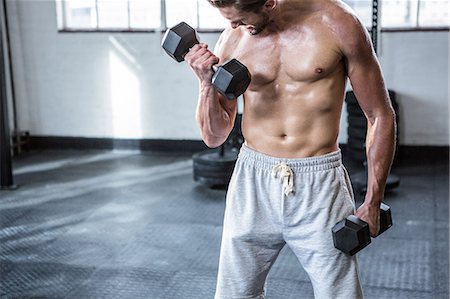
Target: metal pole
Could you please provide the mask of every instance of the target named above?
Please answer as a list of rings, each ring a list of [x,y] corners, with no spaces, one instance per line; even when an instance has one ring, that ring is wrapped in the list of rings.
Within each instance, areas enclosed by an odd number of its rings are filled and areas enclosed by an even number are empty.
[[[130,11],[131,9],[130,4],[130,0],[128,0],[127,3],[127,12],[128,16],[127,14],[128,20],[128,30],[132,31],[131,30],[131,15]]]
[[[160,11],[161,17],[160,15],[161,21],[160,32],[165,31],[167,28],[166,8],[166,5],[165,0],[161,0],[160,5]]]
[[[418,0],[417,2],[417,6],[416,21],[416,27],[419,27],[420,25],[420,12],[421,4],[421,0]]]
[[[8,19],[7,8],[7,0],[3,0],[4,6],[3,5],[4,17],[4,24],[5,28],[4,28],[6,40],[7,54],[9,65],[8,63],[9,68],[10,82],[12,101],[11,100],[12,105],[13,117],[13,131],[18,131],[17,111],[16,104],[15,86],[14,81],[14,76],[12,64],[11,46],[10,39],[9,23]]]
[[[4,57],[4,49],[3,22],[0,22],[0,118],[1,116],[0,123],[0,189],[13,189],[16,187],[13,183],[12,169],[11,150],[10,140],[9,123],[7,104],[6,81],[6,67]]]
[[[99,15],[98,0],[95,0],[95,4],[96,18],[96,29],[99,30],[99,17],[100,17]]]
[[[197,20],[197,27],[199,30],[200,26],[200,7],[199,0],[197,0],[196,10]]]
[[[380,24],[379,23],[379,5],[378,0],[373,0],[372,3],[372,25],[371,34],[372,42],[374,49],[375,53],[378,53],[378,47],[377,49],[378,43],[378,32]]]

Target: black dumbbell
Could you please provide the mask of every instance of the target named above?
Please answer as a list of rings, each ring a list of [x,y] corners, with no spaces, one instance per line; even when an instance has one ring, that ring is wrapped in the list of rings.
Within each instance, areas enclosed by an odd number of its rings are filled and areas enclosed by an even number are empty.
[[[251,80],[251,76],[246,66],[235,59],[233,59],[220,66],[212,66],[215,72],[212,79],[212,84],[215,88],[218,91],[228,99],[232,100],[243,94],[249,85]],[[199,43],[196,31],[190,26],[184,22],[182,22],[168,30],[162,40],[162,46],[166,53],[178,62],[184,61],[184,57],[194,45]]]
[[[370,233],[368,224],[354,215],[350,215],[336,224],[332,229],[333,241],[336,248],[347,254],[351,255],[355,254],[371,243]],[[380,229],[379,234],[381,234],[392,226],[392,217],[390,207],[382,202],[380,209]]]

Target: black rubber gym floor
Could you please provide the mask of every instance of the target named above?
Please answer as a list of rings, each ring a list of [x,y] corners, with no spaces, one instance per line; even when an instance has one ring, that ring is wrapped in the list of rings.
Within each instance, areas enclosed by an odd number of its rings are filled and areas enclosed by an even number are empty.
[[[0,298],[122,298],[194,299],[213,298],[216,278],[224,204],[225,190],[209,189],[194,183],[192,179],[192,162],[189,154],[181,154],[96,151],[36,151],[14,158],[15,183],[21,185],[17,191],[1,191],[0,210],[1,214],[0,241]],[[427,159],[420,158],[401,163],[394,169],[401,179],[400,187],[386,195],[385,202],[391,206],[395,225],[358,254],[366,298],[409,298],[448,298],[449,268],[449,175],[448,161],[431,157]],[[285,248],[271,271],[268,282],[268,299],[302,298],[313,298],[309,279],[289,249]]]

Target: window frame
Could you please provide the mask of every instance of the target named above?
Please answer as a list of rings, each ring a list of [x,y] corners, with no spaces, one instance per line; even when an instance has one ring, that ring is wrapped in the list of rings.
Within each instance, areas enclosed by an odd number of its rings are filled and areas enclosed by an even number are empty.
[[[130,23],[130,0],[127,0],[127,5],[128,9],[127,13],[128,17],[128,28],[100,28],[98,18],[98,0],[95,0],[97,17],[96,24],[97,24],[96,28],[72,28],[67,26],[67,11],[65,6],[67,1],[72,1],[70,0],[54,0],[61,3],[57,6],[58,30],[59,33],[149,33],[164,32],[168,29],[167,25],[166,10],[166,0],[160,0],[160,10],[161,26],[158,28],[133,28]],[[379,32],[413,32],[442,31],[450,31],[450,26],[443,25],[431,26],[419,26],[419,19],[420,9],[418,9],[415,26],[381,26]],[[225,28],[206,28],[196,27],[195,29],[200,33],[221,33]],[[420,7],[420,1],[427,1],[425,0],[417,0]],[[201,17],[197,12],[197,20]],[[367,29],[371,31],[370,25]],[[381,6],[381,12],[384,10]]]

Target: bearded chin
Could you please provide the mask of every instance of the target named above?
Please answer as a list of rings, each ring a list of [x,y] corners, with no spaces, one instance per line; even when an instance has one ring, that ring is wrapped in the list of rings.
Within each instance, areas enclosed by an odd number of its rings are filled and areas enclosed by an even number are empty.
[[[260,27],[259,27],[252,29],[250,32],[251,35],[256,35],[260,33],[264,28]]]
[[[255,25],[254,30],[253,28],[250,32],[251,35],[256,35],[263,31],[267,26],[269,23],[269,17],[266,13],[265,15],[264,13],[262,21],[259,24]]]

